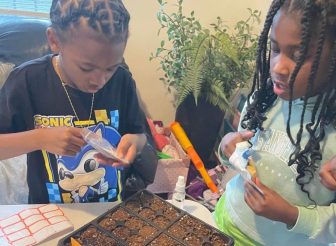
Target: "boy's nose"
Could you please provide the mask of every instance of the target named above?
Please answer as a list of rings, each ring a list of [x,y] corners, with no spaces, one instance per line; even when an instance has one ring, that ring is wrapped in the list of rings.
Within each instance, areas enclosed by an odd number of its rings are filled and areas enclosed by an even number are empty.
[[[109,79],[108,74],[109,73],[103,72],[97,72],[92,80],[93,81],[95,81],[95,83],[101,85],[101,84],[105,84],[108,79]]]

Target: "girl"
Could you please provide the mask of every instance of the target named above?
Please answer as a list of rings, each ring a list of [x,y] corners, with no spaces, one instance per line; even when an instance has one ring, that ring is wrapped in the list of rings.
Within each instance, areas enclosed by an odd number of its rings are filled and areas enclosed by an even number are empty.
[[[109,201],[120,200],[125,180],[125,172],[110,166],[99,165],[105,163],[120,165],[111,160],[94,158],[96,151],[84,142],[81,132],[81,127],[87,127],[106,138],[113,144],[117,144],[120,137],[115,129],[122,135],[117,151],[120,156],[130,163],[134,161],[137,153],[141,151],[146,141],[144,130],[144,115],[139,106],[134,81],[130,73],[123,65],[123,56],[129,32],[128,27],[130,16],[120,0],[53,0],[50,12],[51,25],[47,32],[50,49],[57,55],[49,55],[26,63],[16,68],[10,75],[0,93],[0,158],[5,159],[28,152],[28,173],[29,203]],[[140,170],[140,176],[146,177],[148,170]]]
[[[230,157],[237,142],[245,141],[251,138],[253,157],[257,172],[256,184],[263,191],[264,195],[259,193],[239,176],[234,177],[228,184],[225,193],[218,202],[215,212],[216,221],[220,229],[235,238],[235,245],[325,245],[331,242],[336,242],[336,215],[335,192],[327,189],[320,183],[318,171],[326,162],[336,155],[335,143],[336,95],[335,87],[336,61],[336,4],[334,0],[273,0],[259,41],[256,71],[251,92],[246,106],[242,114],[240,132],[227,134],[221,142],[221,154]]]

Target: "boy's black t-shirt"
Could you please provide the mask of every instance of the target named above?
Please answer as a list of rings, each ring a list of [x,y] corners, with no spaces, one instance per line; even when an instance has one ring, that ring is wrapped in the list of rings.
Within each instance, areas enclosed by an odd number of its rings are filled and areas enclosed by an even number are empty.
[[[78,122],[61,82],[52,65],[52,55],[49,55],[23,64],[15,69],[10,75],[0,92],[0,133],[12,133],[30,130],[38,128],[70,126],[81,127],[91,124],[89,128],[107,139],[116,146],[120,138],[117,131],[122,135],[129,133],[144,133],[144,115],[139,105],[134,81],[129,71],[120,66],[105,86],[95,94],[91,121],[88,121],[92,102],[92,94],[83,92],[67,86],[68,93],[80,121]],[[64,156],[56,156],[43,150],[27,154],[27,178],[29,189],[29,203],[45,203],[113,201],[120,200],[123,189],[123,171],[96,162],[93,157],[96,152],[91,146],[87,145],[74,157]]]

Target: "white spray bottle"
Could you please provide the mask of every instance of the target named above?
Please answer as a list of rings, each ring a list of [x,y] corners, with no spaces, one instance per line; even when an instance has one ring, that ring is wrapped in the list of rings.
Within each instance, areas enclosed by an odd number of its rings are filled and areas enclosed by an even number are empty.
[[[178,180],[176,184],[175,189],[172,196],[172,204],[181,209],[183,209],[184,202],[185,198],[185,183],[184,176],[178,176]]]

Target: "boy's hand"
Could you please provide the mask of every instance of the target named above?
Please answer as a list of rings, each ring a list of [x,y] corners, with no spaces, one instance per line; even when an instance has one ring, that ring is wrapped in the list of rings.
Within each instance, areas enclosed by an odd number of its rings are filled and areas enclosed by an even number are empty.
[[[46,128],[38,129],[39,133],[38,141],[40,142],[40,148],[54,154],[61,155],[69,156],[73,156],[77,154],[80,150],[82,146],[86,144],[82,137],[80,128],[70,127],[56,127],[52,128]]]
[[[222,153],[224,153],[227,158],[231,158],[230,157],[235,150],[236,149],[236,145],[237,143],[249,140],[250,138],[254,136],[254,133],[251,131],[241,131],[239,132],[231,132],[225,135],[221,141],[220,146]]]
[[[125,134],[121,139],[119,144],[118,145],[117,150],[117,154],[119,158],[124,159],[129,163],[133,162],[138,152],[141,152],[146,142],[146,136],[143,134]],[[115,167],[118,167],[127,165],[128,164],[121,163],[113,159],[108,158],[103,155],[99,153],[95,155],[96,160],[101,163],[108,164],[109,164]]]
[[[336,155],[334,158],[329,161],[326,162],[321,168],[319,174],[321,179],[321,183],[330,190],[335,191],[336,191]]]
[[[254,188],[247,182],[244,183],[245,191],[244,197],[247,204],[257,215],[265,217],[271,220],[278,221],[282,222],[286,224],[290,227],[294,226],[298,217],[298,209],[294,206],[289,203],[284,199],[276,192],[261,183],[257,177],[256,181],[256,185],[265,193],[262,195]]]

